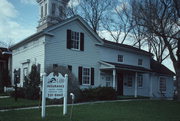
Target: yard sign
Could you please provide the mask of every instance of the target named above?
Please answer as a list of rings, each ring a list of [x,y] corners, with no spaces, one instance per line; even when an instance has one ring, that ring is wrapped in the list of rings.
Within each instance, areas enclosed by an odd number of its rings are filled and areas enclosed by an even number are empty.
[[[67,115],[67,89],[68,75],[66,74],[64,78],[59,72],[58,75],[54,75],[53,71],[52,73],[50,73],[47,77],[45,73],[43,76],[43,80],[42,97],[42,110],[41,115],[43,119],[45,116],[45,110],[46,102],[46,98],[53,99],[57,99],[64,98],[63,111],[64,116],[66,113]]]

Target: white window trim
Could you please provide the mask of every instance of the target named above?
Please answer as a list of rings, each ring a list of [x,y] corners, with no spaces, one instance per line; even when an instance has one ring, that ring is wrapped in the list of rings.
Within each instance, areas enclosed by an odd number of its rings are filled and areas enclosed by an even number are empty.
[[[72,33],[75,32],[75,33],[79,33],[79,38],[78,42],[79,42],[78,46],[78,50],[77,48],[73,48],[71,44],[71,49],[72,50],[80,51],[80,46],[81,42],[80,44],[81,35],[80,32],[76,31],[71,31],[71,42],[72,44],[72,41],[76,41],[76,40],[72,40]]]
[[[123,63],[124,61],[124,55],[122,55],[118,54],[118,61],[119,63]],[[122,56],[122,61],[119,61],[119,56]]]
[[[143,88],[144,84],[143,74],[138,74],[138,76],[141,75],[142,77],[142,86],[140,87],[138,83],[138,77],[137,80],[137,87],[141,89]]]
[[[168,92],[167,91],[167,78],[163,76],[161,76],[159,77],[158,86],[160,92],[160,79],[163,78],[165,79],[166,85],[166,91],[161,91],[164,93]]]
[[[133,75],[129,74],[127,76],[127,87],[129,88],[133,88]],[[130,75],[132,78],[132,86],[128,86],[128,79]]]
[[[85,86],[90,86],[91,84],[91,68],[89,67],[83,67],[82,69],[82,85]],[[84,83],[83,77],[84,75],[83,74],[84,70],[83,69],[85,68],[89,69],[89,84],[84,84],[83,81]]]

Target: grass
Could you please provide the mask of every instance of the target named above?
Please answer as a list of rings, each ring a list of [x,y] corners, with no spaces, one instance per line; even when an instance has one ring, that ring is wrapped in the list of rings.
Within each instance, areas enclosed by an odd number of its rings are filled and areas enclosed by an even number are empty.
[[[12,97],[8,98],[0,99],[0,109],[5,109],[14,108],[23,107],[38,106],[39,105],[39,101],[37,100],[30,100],[18,98],[17,102],[15,102],[14,98],[10,98]]]
[[[129,101],[125,102],[114,102],[94,104],[90,104],[74,106],[72,120],[69,119],[69,115],[65,116],[62,115],[62,107],[59,107],[47,108],[46,114],[46,118],[43,120],[40,118],[41,113],[40,109],[28,110],[12,111],[4,112],[0,112],[0,121],[57,121],[61,120],[62,121],[180,121],[180,102],[172,101]],[[69,106],[68,109],[68,113],[70,109],[70,107]]]
[[[117,99],[121,100],[126,99],[149,99],[149,97],[139,96],[135,98],[134,96],[117,96]]]

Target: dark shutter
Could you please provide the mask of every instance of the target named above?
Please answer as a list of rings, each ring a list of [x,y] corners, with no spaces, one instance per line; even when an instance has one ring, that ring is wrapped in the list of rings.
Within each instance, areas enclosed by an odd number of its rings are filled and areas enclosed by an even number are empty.
[[[94,85],[94,68],[91,68],[91,85]]]
[[[79,67],[78,70],[78,74],[79,84],[82,85],[82,67]]]
[[[38,64],[37,67],[37,72],[40,73],[40,66],[42,65]]]
[[[67,49],[70,49],[71,47],[71,30],[67,30]]]
[[[72,66],[70,65],[68,65],[68,69],[71,73],[72,71]]]
[[[84,33],[80,33],[80,50],[83,51],[84,51]]]

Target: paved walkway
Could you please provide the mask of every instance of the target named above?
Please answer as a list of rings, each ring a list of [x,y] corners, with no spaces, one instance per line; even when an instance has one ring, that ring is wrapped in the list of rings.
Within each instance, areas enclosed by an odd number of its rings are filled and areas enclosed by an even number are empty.
[[[76,103],[73,105],[77,105],[92,104],[102,103],[115,102],[121,102],[132,101],[147,100],[149,99],[129,99],[127,100],[118,100],[106,101],[102,101],[88,102],[80,103]],[[34,109],[38,109],[41,107],[37,106],[33,106],[35,107],[30,107],[18,108],[8,109],[4,109],[0,110],[0,112],[3,112],[17,110],[23,110]],[[60,104],[58,105],[46,105],[46,107],[61,107],[64,105]],[[73,104],[68,104],[68,106],[71,106]]]
[[[11,97],[9,96],[0,96],[0,99],[7,98]]]

